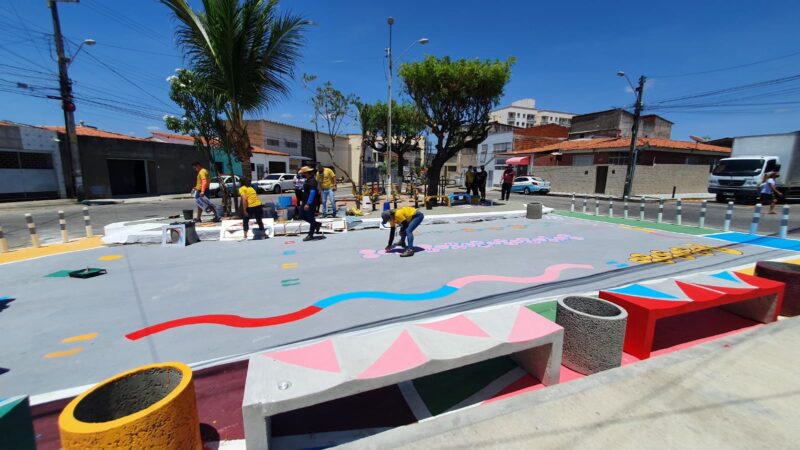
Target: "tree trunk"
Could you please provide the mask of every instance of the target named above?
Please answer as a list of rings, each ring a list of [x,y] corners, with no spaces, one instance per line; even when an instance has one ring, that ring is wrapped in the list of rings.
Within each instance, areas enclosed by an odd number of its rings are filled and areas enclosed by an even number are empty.
[[[428,169],[428,174],[427,195],[432,196],[438,195],[440,176],[441,169],[442,169],[446,160],[439,157],[439,153],[434,159],[433,159],[429,168]]]

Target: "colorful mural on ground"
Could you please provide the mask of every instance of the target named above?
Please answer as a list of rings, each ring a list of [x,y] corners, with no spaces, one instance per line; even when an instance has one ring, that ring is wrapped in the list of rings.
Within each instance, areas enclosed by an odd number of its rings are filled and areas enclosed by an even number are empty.
[[[401,293],[382,291],[357,291],[340,294],[324,298],[305,308],[286,314],[275,316],[254,318],[228,314],[214,314],[185,317],[164,322],[140,329],[126,335],[129,340],[138,340],[164,331],[189,325],[210,324],[239,328],[253,328],[273,326],[299,321],[318,313],[324,309],[346,301],[362,299],[375,299],[379,300],[413,302],[436,300],[452,295],[472,283],[487,282],[496,282],[522,284],[530,284],[552,282],[558,280],[564,270],[575,269],[593,269],[593,265],[565,263],[548,266],[541,275],[529,277],[516,277],[493,275],[476,275],[463,277],[455,279],[434,290],[420,293]]]
[[[497,239],[485,241],[481,240],[472,240],[468,242],[450,242],[436,245],[422,244],[420,246],[425,252],[436,253],[453,250],[464,250],[480,248],[490,248],[500,246],[537,245],[548,243],[558,243],[573,240],[580,241],[584,239],[583,237],[566,234],[559,234],[552,236],[521,237],[513,239]],[[383,256],[390,254],[383,250],[364,249],[359,252],[364,259],[377,259]]]

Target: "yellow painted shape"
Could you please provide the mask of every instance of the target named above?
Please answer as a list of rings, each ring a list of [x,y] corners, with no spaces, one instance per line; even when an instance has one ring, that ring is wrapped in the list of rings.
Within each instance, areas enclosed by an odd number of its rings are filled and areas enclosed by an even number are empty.
[[[44,358],[48,359],[69,356],[76,354],[84,350],[82,346],[68,350],[64,351],[59,351],[46,354]]]
[[[522,229],[526,227],[526,225],[512,225],[511,228],[520,229]]]
[[[67,243],[57,243],[51,244],[37,248],[27,248],[15,250],[5,253],[0,253],[0,265],[34,259],[77,251],[87,250],[102,247],[102,236],[92,236],[94,237],[75,240]]]
[[[61,441],[61,446],[64,450],[105,449],[176,449],[199,450],[203,448],[199,432],[200,428],[191,369],[181,362],[168,362],[143,366],[103,381],[74,399],[65,407],[59,417],[59,430]],[[162,398],[145,408],[119,418],[102,422],[85,422],[75,417],[76,407],[87,399],[98,391],[112,385],[119,385],[122,380],[135,374],[161,369],[160,377],[168,378],[171,371],[179,371],[180,380],[174,388]]]
[[[296,262],[291,262],[287,263],[284,263],[280,266],[284,269],[294,269],[298,267],[300,265]]]
[[[121,259],[123,258],[123,255],[106,255],[98,258],[98,260],[103,261],[111,261]]]
[[[465,232],[469,232],[471,233],[473,232],[477,232],[478,230],[470,228],[466,228],[462,230]]]
[[[63,343],[69,343],[79,341],[86,341],[95,339],[98,335],[98,333],[96,332],[91,332],[93,333],[89,333],[81,335],[74,336],[66,338],[61,341]]]

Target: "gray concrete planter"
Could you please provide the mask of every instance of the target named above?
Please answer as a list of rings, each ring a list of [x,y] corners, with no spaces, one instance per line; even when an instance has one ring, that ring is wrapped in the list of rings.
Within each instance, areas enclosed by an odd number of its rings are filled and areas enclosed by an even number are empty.
[[[558,300],[556,315],[556,322],[564,328],[563,365],[577,372],[587,375],[620,366],[627,319],[628,314],[624,309],[610,302],[592,297],[570,296]]]

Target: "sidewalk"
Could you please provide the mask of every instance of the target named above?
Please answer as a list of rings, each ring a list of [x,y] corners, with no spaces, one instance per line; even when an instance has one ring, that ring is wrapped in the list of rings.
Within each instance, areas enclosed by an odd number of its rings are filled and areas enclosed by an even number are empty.
[[[800,318],[785,320],[685,350],[497,402],[465,410],[389,431],[339,447],[364,449],[397,448],[419,449],[446,448],[627,448],[633,449],[714,448],[792,448],[800,438],[800,417],[796,410],[800,395],[797,369],[800,364]]]

